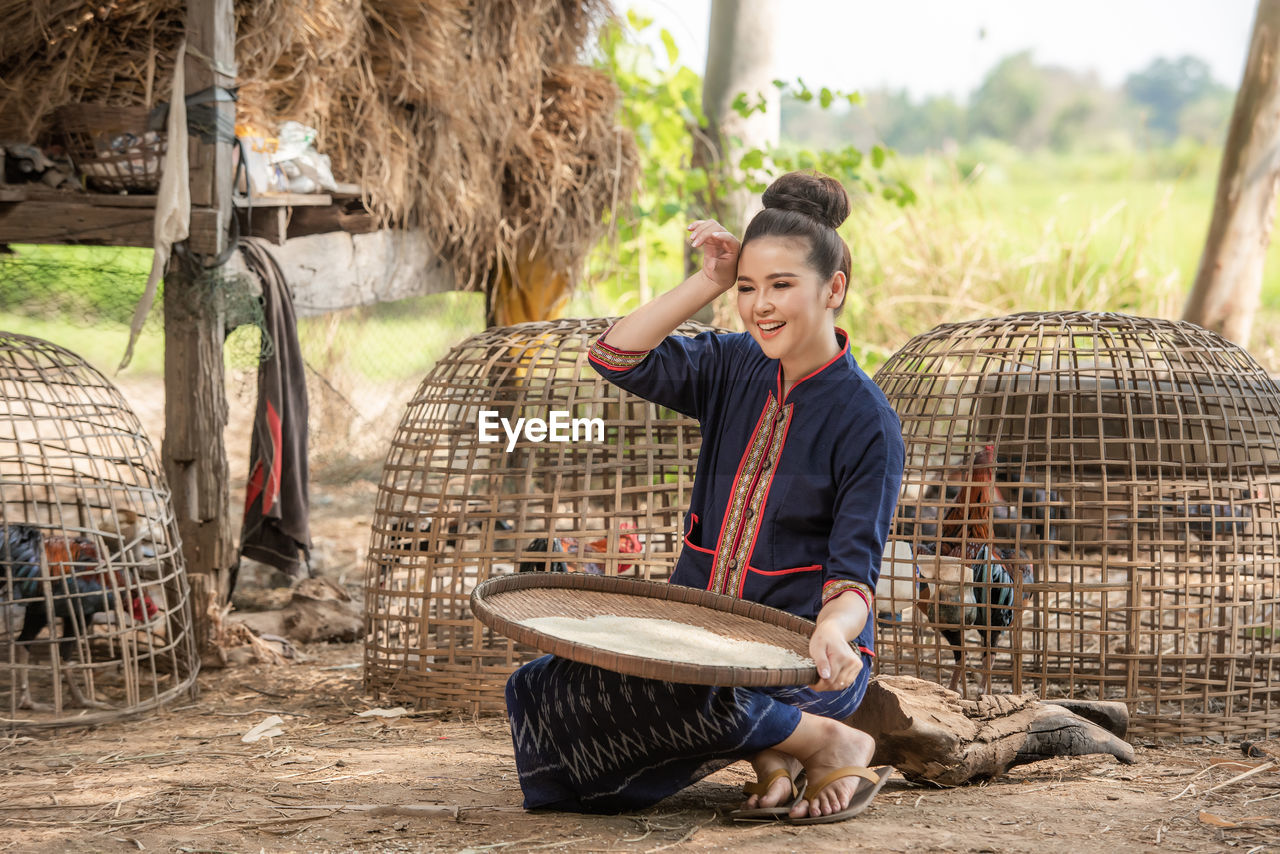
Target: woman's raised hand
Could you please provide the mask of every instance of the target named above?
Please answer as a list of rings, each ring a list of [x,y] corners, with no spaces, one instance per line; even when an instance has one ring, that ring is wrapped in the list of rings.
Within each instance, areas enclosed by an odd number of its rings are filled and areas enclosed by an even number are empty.
[[[736,285],[738,258],[741,245],[739,240],[715,220],[696,220],[688,226],[691,247],[703,249],[703,272],[724,292]]]

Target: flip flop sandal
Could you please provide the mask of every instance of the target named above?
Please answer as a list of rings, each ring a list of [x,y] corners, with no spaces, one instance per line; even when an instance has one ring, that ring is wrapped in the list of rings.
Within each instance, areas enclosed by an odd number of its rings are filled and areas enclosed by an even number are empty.
[[[850,766],[834,770],[812,788],[812,795],[807,787],[802,799],[811,800],[825,788],[837,780],[852,776],[862,777],[866,781],[860,784],[845,809],[828,815],[786,819],[788,823],[797,825],[831,823],[843,821],[854,817],[866,809],[895,769],[891,766],[881,766],[875,769],[855,766]]]
[[[787,777],[791,785],[791,798],[787,804],[770,807],[761,807],[750,809],[738,809],[730,812],[729,817],[736,821],[747,821],[772,820],[786,818],[793,807],[800,799],[801,792],[796,783],[803,780],[803,770],[795,781],[790,779],[786,768],[778,768],[768,774],[764,780],[744,785],[743,792],[746,796],[757,795],[763,797],[775,781],[781,777]]]

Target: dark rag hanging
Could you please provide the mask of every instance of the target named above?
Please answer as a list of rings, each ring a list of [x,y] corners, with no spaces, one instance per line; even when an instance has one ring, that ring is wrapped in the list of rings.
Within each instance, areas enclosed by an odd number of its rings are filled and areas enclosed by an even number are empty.
[[[310,552],[307,443],[308,403],[303,360],[300,349],[290,291],[274,258],[259,241],[247,238],[238,245],[250,272],[261,282],[264,315],[262,353],[258,373],[258,399],[252,435],[249,473],[240,552],[244,556],[273,566],[295,579],[310,576],[309,556]]]

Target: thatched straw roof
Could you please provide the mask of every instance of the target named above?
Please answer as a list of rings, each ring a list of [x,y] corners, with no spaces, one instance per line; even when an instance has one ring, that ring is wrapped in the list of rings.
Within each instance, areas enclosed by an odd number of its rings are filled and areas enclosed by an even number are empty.
[[[614,122],[617,92],[605,74],[579,64],[583,48],[610,11],[603,0],[237,0],[238,121],[270,128],[289,118],[318,128],[320,149],[331,156],[337,179],[361,184],[369,207],[386,222],[426,226],[463,284],[488,287],[500,274],[518,279],[532,257],[573,279],[589,246],[601,235],[603,214],[630,193],[635,171],[634,143]],[[0,0],[0,82],[0,138],[31,140],[46,130],[53,109],[74,101],[149,106],[168,99],[174,52],[183,31],[184,2],[177,0]]]

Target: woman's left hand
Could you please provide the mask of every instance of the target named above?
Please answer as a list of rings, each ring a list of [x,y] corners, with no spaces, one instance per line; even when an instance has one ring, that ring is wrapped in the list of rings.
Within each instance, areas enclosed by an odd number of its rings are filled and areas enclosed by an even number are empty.
[[[837,620],[819,621],[810,641],[810,655],[818,669],[819,681],[812,686],[815,691],[843,691],[853,684],[863,666],[861,655],[851,646]]]

